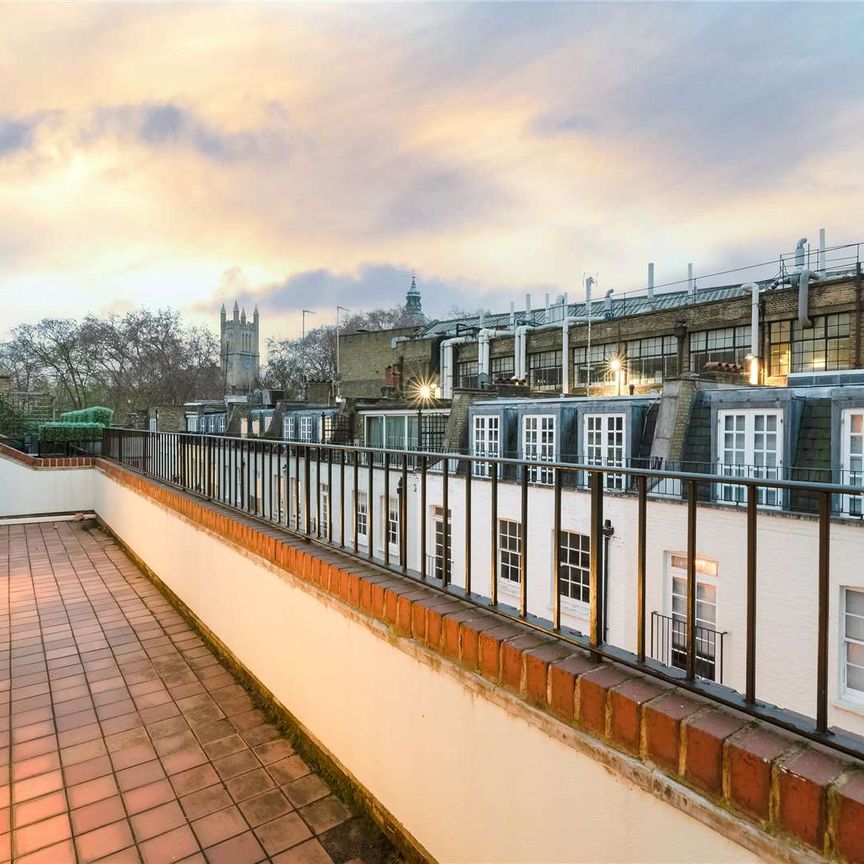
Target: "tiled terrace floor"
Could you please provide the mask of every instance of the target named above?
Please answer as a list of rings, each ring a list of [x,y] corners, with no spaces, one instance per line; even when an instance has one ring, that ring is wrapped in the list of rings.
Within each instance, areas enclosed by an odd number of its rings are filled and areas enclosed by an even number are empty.
[[[89,523],[45,523],[0,527],[0,859],[22,864],[102,861],[158,863],[176,861],[240,864],[271,860],[283,864],[322,864],[352,860],[391,862],[399,858],[374,826],[352,814],[253,705],[245,691],[110,537]]]

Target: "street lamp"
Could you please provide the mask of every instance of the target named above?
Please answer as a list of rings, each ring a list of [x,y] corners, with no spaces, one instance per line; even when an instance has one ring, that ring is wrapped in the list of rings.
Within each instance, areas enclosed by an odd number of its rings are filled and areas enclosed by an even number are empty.
[[[303,360],[303,394],[304,400],[306,399],[308,378],[306,368],[307,357],[306,350],[306,324],[305,326],[306,315],[314,315],[318,313],[303,308],[301,317]]]

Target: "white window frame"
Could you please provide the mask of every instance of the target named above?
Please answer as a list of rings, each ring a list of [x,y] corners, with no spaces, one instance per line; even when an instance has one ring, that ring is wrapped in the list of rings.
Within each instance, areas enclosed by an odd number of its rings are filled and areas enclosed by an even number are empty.
[[[565,570],[577,571],[586,576],[580,585],[587,590],[588,599],[575,598],[567,595],[562,591],[560,599],[562,608],[581,615],[587,615],[590,610],[590,536],[574,529],[561,528],[561,541],[577,536],[579,540],[579,547],[567,545],[567,549],[574,557],[565,554],[565,543],[560,543],[560,558],[561,580],[562,589],[565,583],[564,574]],[[580,584],[579,580],[566,580],[572,584]],[[552,593],[554,599],[555,585],[554,572]],[[553,532],[553,555],[554,551],[555,536]]]
[[[603,467],[623,467],[627,457],[628,425],[626,413],[599,412],[585,414],[583,421],[583,462],[588,465],[595,465]],[[622,491],[625,487],[625,475],[604,473],[604,489]]]
[[[303,442],[312,442],[314,437],[314,427],[313,423],[314,419],[311,415],[304,415],[300,417],[299,432],[299,440]]]
[[[784,462],[784,410],[775,408],[742,408],[718,410],[715,431],[717,473],[724,476],[775,479],[782,477]],[[715,497],[720,503],[741,504],[746,503],[747,494],[746,487],[732,483],[720,483],[716,485]],[[757,502],[760,506],[777,509],[782,508],[784,498],[783,489],[758,488]],[[768,467],[764,464],[766,455],[772,452],[766,446],[759,447],[759,436],[775,436],[776,447],[773,452],[774,465]],[[776,429],[760,428],[760,422],[771,418],[776,420]],[[743,420],[741,428],[726,429],[728,419]],[[727,461],[727,455],[739,453],[743,456],[743,462]],[[736,436],[729,442],[729,435]]]
[[[315,508],[320,512],[321,523],[320,530],[321,536],[330,539],[328,531],[330,499],[329,501],[329,486],[325,483],[319,483],[320,507]]]
[[[391,495],[388,502],[382,495],[381,502],[381,510],[383,526],[382,537],[382,541],[388,543],[391,556],[399,554],[400,526],[400,516],[399,497]],[[391,539],[395,534],[395,540]]]
[[[186,413],[186,431],[192,433],[198,433],[199,417],[197,413]]]
[[[864,408],[846,408],[841,412],[841,475],[840,482],[845,485],[864,485]],[[843,495],[841,507],[843,515],[858,517],[864,516],[864,495]]]
[[[524,414],[522,428],[522,451],[523,459],[527,461],[546,462],[551,462],[555,461],[557,442],[557,417],[553,414]],[[528,479],[530,483],[542,485],[551,485],[554,481],[554,469],[528,467]]]
[[[357,528],[358,545],[368,545],[368,497],[366,491],[355,491],[356,524]]]
[[[432,573],[437,580],[441,578],[446,565],[447,583],[452,582],[453,562],[452,525],[452,510],[448,509],[448,517],[446,526],[447,538],[447,561],[445,566],[443,559],[443,544],[445,525],[443,506],[433,506],[431,524],[432,533],[431,540],[431,546],[433,550],[432,563]]]
[[[522,526],[520,522],[513,519],[499,518],[497,527],[498,535],[498,583],[499,591],[510,594],[518,594],[522,580]],[[515,571],[517,578],[513,579],[503,574]]]
[[[473,418],[472,441],[472,455],[477,456],[486,456],[496,458],[500,456],[500,417],[496,414],[489,415],[483,414],[476,414]],[[479,477],[490,477],[494,463],[474,461],[472,465],[473,475]]]
[[[291,441],[295,440],[296,426],[295,417],[292,415],[286,415],[283,419],[283,438],[286,440]]]
[[[860,669],[864,666],[864,662],[849,664],[849,647],[853,646],[858,649],[858,654],[864,654],[864,639],[848,635],[849,616],[864,622],[864,616],[857,612],[851,614],[848,610],[848,599],[850,594],[854,593],[864,598],[864,587],[858,586],[846,586],[841,589],[842,595],[839,635],[840,639],[840,646],[839,669],[840,679],[839,686],[840,698],[846,702],[854,703],[857,708],[864,709],[864,690],[848,686],[848,669],[851,664]]]
[[[700,639],[697,635],[697,656],[714,662],[714,676],[712,680],[717,680],[720,672],[722,644],[717,621],[719,606],[719,566],[718,561],[697,556],[696,561],[696,627],[713,630],[716,634],[714,642],[714,657],[709,656],[709,641],[704,645],[700,654]],[[686,552],[667,552],[667,558],[669,617],[675,622],[679,622],[686,632],[686,600],[687,556]],[[714,618],[713,622],[699,615],[700,606],[704,609],[707,605],[713,608]],[[700,589],[710,589],[714,600],[709,600],[704,597],[700,598]],[[682,601],[683,611],[676,611],[675,606],[676,596]],[[683,582],[684,594],[675,590],[676,582]],[[670,638],[674,639],[674,631]]]

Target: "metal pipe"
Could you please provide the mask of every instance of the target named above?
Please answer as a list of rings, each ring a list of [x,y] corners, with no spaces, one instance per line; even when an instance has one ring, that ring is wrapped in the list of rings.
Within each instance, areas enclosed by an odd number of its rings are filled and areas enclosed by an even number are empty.
[[[819,247],[817,259],[817,270],[824,276],[826,269],[826,228],[819,228]]]
[[[647,299],[652,302],[654,298],[654,263],[649,261],[648,269]]]
[[[688,285],[688,294],[692,296],[695,292],[695,282],[693,276],[693,263],[688,263],[688,273],[687,277]]]

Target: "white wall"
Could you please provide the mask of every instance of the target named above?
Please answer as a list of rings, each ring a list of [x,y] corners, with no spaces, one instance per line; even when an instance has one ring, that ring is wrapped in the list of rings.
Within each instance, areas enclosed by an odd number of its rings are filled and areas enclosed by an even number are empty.
[[[451,671],[447,664],[430,665],[419,655],[401,649],[339,606],[207,533],[100,473],[96,485],[96,509],[114,530],[356,778],[437,859],[444,862],[591,861],[692,862],[696,849],[699,861],[756,861],[757,857],[700,822],[621,778],[592,758],[526,721],[526,716],[479,694],[482,690],[467,673]]]
[[[759,512],[757,543],[757,699],[815,717],[817,638],[818,522],[765,509]],[[697,556],[717,563],[717,631],[724,631],[723,683],[743,692],[745,684],[746,611],[746,522],[744,508],[699,505],[697,523]],[[864,523],[851,521],[831,525],[829,647],[829,723],[864,735],[864,705],[842,697],[842,617],[838,615],[843,587],[864,588]],[[632,651],[636,650],[636,542],[637,502],[633,496],[605,495],[604,516],[612,522],[615,534],[609,541],[608,576],[608,642]],[[651,611],[671,615],[670,554],[687,552],[686,506],[679,502],[648,498],[646,624],[649,655]],[[551,620],[553,590],[553,489],[531,486],[528,498],[528,609],[532,614]],[[490,482],[475,478],[472,483],[472,592],[490,596]],[[449,506],[452,522],[452,583],[464,587],[465,480],[449,477]],[[408,472],[408,567],[420,570],[420,482],[417,473]],[[568,489],[562,493],[562,529],[589,534],[590,494]],[[429,471],[427,478],[427,557],[434,554],[433,509],[443,504],[441,473]],[[498,518],[521,520],[521,490],[517,484],[500,482],[498,492]],[[382,558],[384,470],[374,470],[374,541],[376,557]],[[562,624],[584,633],[588,631],[588,610],[563,601]],[[340,467],[334,464],[330,494],[334,540],[340,540]],[[353,543],[353,469],[346,470],[346,543]],[[316,512],[315,489],[328,482],[326,464],[317,478],[318,465],[311,463],[312,517]],[[260,463],[265,515],[269,515],[271,480],[269,463]],[[499,602],[518,606],[518,591],[499,579]],[[289,467],[292,490],[297,488],[295,459],[285,463],[273,462],[272,472]],[[392,470],[389,493],[394,499],[402,471]],[[368,488],[368,468],[359,468],[359,490]],[[398,550],[392,550],[391,563],[398,564]],[[303,475],[300,464],[301,501]]]
[[[0,517],[93,510],[93,477],[95,469],[85,468],[67,469],[33,468],[0,454]]]

